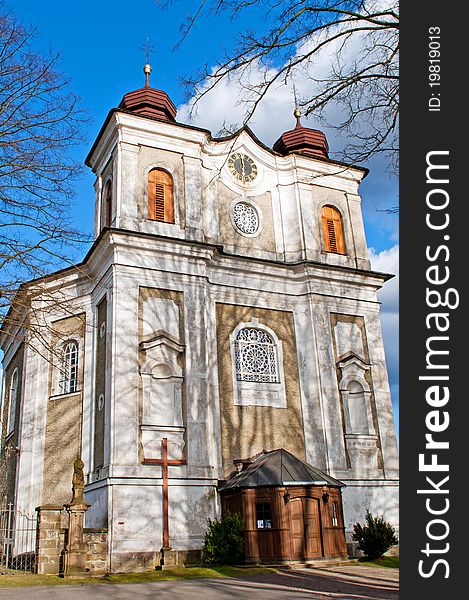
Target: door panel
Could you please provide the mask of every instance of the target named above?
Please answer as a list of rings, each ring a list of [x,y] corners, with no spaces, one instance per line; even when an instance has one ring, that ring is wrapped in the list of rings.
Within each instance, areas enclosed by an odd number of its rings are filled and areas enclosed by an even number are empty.
[[[304,504],[306,547],[306,558],[316,558],[322,556],[322,552],[319,511],[318,500],[309,498],[303,500]]]
[[[292,554],[294,559],[299,559],[303,558],[305,551],[304,521],[303,510],[303,504],[301,499],[295,499],[290,501],[291,528]]]
[[[318,500],[309,498],[299,498],[290,501],[290,513],[291,523],[290,528],[292,544],[292,559],[317,558],[322,556],[322,549]]]

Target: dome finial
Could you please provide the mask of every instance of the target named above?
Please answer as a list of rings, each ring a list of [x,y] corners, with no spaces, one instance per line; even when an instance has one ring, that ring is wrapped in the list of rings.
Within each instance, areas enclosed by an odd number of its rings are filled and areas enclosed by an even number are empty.
[[[300,119],[302,115],[299,105],[297,97],[296,89],[294,83],[293,84],[293,91],[295,107],[293,114],[297,121],[297,123],[296,127],[300,127],[301,126]]]
[[[301,126],[300,119],[302,115],[301,112],[300,108],[297,106],[296,105],[293,114],[297,121],[297,127]]]
[[[143,70],[145,74],[145,87],[150,87],[150,74],[152,70],[152,69],[149,63],[146,63],[143,69]]]

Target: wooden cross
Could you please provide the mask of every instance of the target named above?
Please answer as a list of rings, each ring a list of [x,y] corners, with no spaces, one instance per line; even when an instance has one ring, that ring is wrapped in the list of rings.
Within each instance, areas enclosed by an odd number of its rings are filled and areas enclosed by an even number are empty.
[[[174,459],[168,460],[168,449],[167,438],[162,438],[162,459],[145,459],[144,464],[158,465],[162,466],[163,474],[163,549],[166,550],[170,548],[169,541],[169,513],[168,490],[168,466],[178,466],[187,464],[186,460],[176,460]]]

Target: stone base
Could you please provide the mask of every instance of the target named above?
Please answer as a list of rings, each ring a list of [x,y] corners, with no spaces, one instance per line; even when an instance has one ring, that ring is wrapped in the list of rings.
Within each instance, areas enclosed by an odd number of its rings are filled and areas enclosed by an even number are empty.
[[[35,574],[40,575],[48,575],[55,576],[59,575],[60,565],[58,561],[57,562],[45,563],[36,563]]]
[[[60,574],[60,577],[64,579],[83,579],[91,577],[99,577],[103,576],[95,573],[91,573],[85,572],[83,573],[74,573]]]
[[[87,550],[86,557],[86,569],[90,576],[105,574],[108,570],[107,549],[107,540],[108,534],[106,529],[98,529],[84,528],[84,543]]]
[[[359,558],[363,557],[363,553],[362,551],[358,549],[358,543],[353,541],[348,541],[346,545],[347,545],[347,549],[348,557],[351,558]]]
[[[71,551],[64,550],[63,555],[63,571],[62,576],[66,578],[67,577],[85,577],[89,575],[86,569],[86,550],[78,551],[79,550]]]
[[[178,565],[175,559],[175,555],[171,553],[172,549],[170,546],[166,548],[162,548],[160,553],[160,557],[159,566],[155,567],[163,570],[173,568]]]
[[[142,572],[162,568],[161,561],[161,551],[153,552],[138,552],[118,553],[111,555],[110,566],[110,572],[114,573],[137,572]],[[200,564],[200,550],[171,550],[166,552],[164,557],[165,563],[165,568],[177,567],[181,567]]]

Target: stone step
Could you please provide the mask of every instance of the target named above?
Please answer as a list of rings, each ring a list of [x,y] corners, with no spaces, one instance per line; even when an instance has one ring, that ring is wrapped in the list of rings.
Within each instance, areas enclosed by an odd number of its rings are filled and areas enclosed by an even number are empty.
[[[356,559],[342,558],[324,558],[322,559],[313,559],[301,562],[296,562],[287,564],[288,568],[295,569],[316,568],[338,566],[356,563],[357,561]]]

